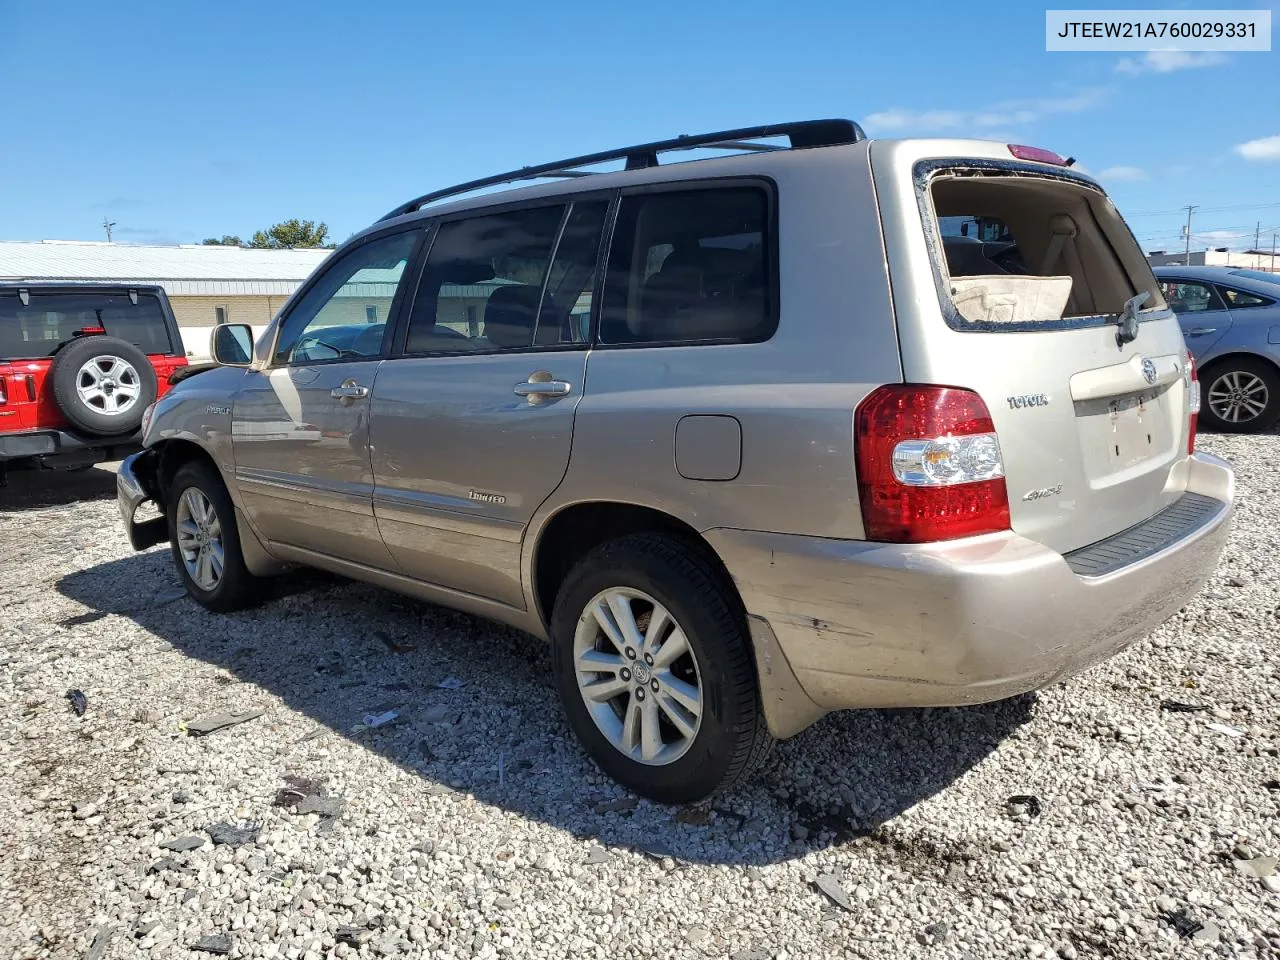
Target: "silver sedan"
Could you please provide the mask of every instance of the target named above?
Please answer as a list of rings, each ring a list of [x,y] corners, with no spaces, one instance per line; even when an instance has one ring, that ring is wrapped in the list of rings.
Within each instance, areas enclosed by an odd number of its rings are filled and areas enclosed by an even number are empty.
[[[1280,419],[1280,275],[1225,267],[1163,266],[1153,268],[1166,300],[1178,316],[1187,343],[1199,366],[1202,395],[1201,423],[1206,429],[1237,433],[1266,431]]]

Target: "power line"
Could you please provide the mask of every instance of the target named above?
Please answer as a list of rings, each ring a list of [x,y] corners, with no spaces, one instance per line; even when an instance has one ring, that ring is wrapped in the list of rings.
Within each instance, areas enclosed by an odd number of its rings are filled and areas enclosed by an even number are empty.
[[[1211,207],[1199,207],[1202,213],[1214,213],[1245,210],[1256,210],[1280,207],[1280,201],[1270,203]],[[1163,216],[1173,216],[1186,210],[1185,206],[1175,209],[1151,211],[1129,212],[1123,212],[1123,216],[1127,219],[1138,217]]]

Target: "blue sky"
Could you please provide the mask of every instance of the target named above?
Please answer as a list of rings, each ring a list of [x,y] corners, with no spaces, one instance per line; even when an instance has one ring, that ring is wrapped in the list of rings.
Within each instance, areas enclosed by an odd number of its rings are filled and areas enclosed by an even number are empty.
[[[324,220],[339,241],[412,195],[487,173],[648,139],[779,120],[842,115],[862,121],[873,136],[972,135],[1036,144],[1073,156],[1108,187],[1146,248],[1180,248],[1181,206],[1197,203],[1194,246],[1251,246],[1255,224],[1280,232],[1280,53],[1141,55],[1044,52],[1044,4],[761,2],[528,3],[314,2],[118,3],[0,0],[0,239],[103,239],[102,218],[113,219],[118,242],[192,242],[211,235],[250,233],[287,217]],[[1268,5],[1240,1],[1186,6],[1266,9]]]

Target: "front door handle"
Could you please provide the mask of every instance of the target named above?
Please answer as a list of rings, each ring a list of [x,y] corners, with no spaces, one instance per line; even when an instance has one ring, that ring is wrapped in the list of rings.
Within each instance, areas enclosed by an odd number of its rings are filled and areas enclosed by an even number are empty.
[[[349,403],[355,400],[367,398],[369,394],[369,388],[360,384],[355,380],[350,378],[343,381],[340,386],[334,388],[329,392],[332,398],[341,400],[345,403]]]
[[[513,389],[514,393],[519,396],[527,397],[530,403],[538,403],[568,395],[572,391],[572,386],[569,382],[553,379],[549,371],[539,370],[531,374],[527,381],[515,385]]]
[[[1216,332],[1216,328],[1210,327],[1197,327],[1187,331],[1187,336],[1196,337],[1207,335]]]

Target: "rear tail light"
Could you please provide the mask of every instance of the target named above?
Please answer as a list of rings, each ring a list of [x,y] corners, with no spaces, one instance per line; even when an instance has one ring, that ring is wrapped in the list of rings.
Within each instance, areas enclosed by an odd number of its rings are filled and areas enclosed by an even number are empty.
[[[913,385],[891,385],[878,388],[862,401],[855,414],[856,452],[860,501],[867,539],[886,542],[933,542],[1005,530],[1011,526],[1001,450],[988,409],[979,396],[971,391],[952,387]]]
[[[1201,404],[1201,391],[1197,368],[1193,354],[1188,350],[1186,355],[1187,361],[1188,383],[1188,418],[1189,422],[1187,451],[1189,455],[1194,453],[1198,426],[1198,416]]]
[[[0,404],[6,404],[8,399],[7,396],[7,387],[5,379],[0,375]]]

